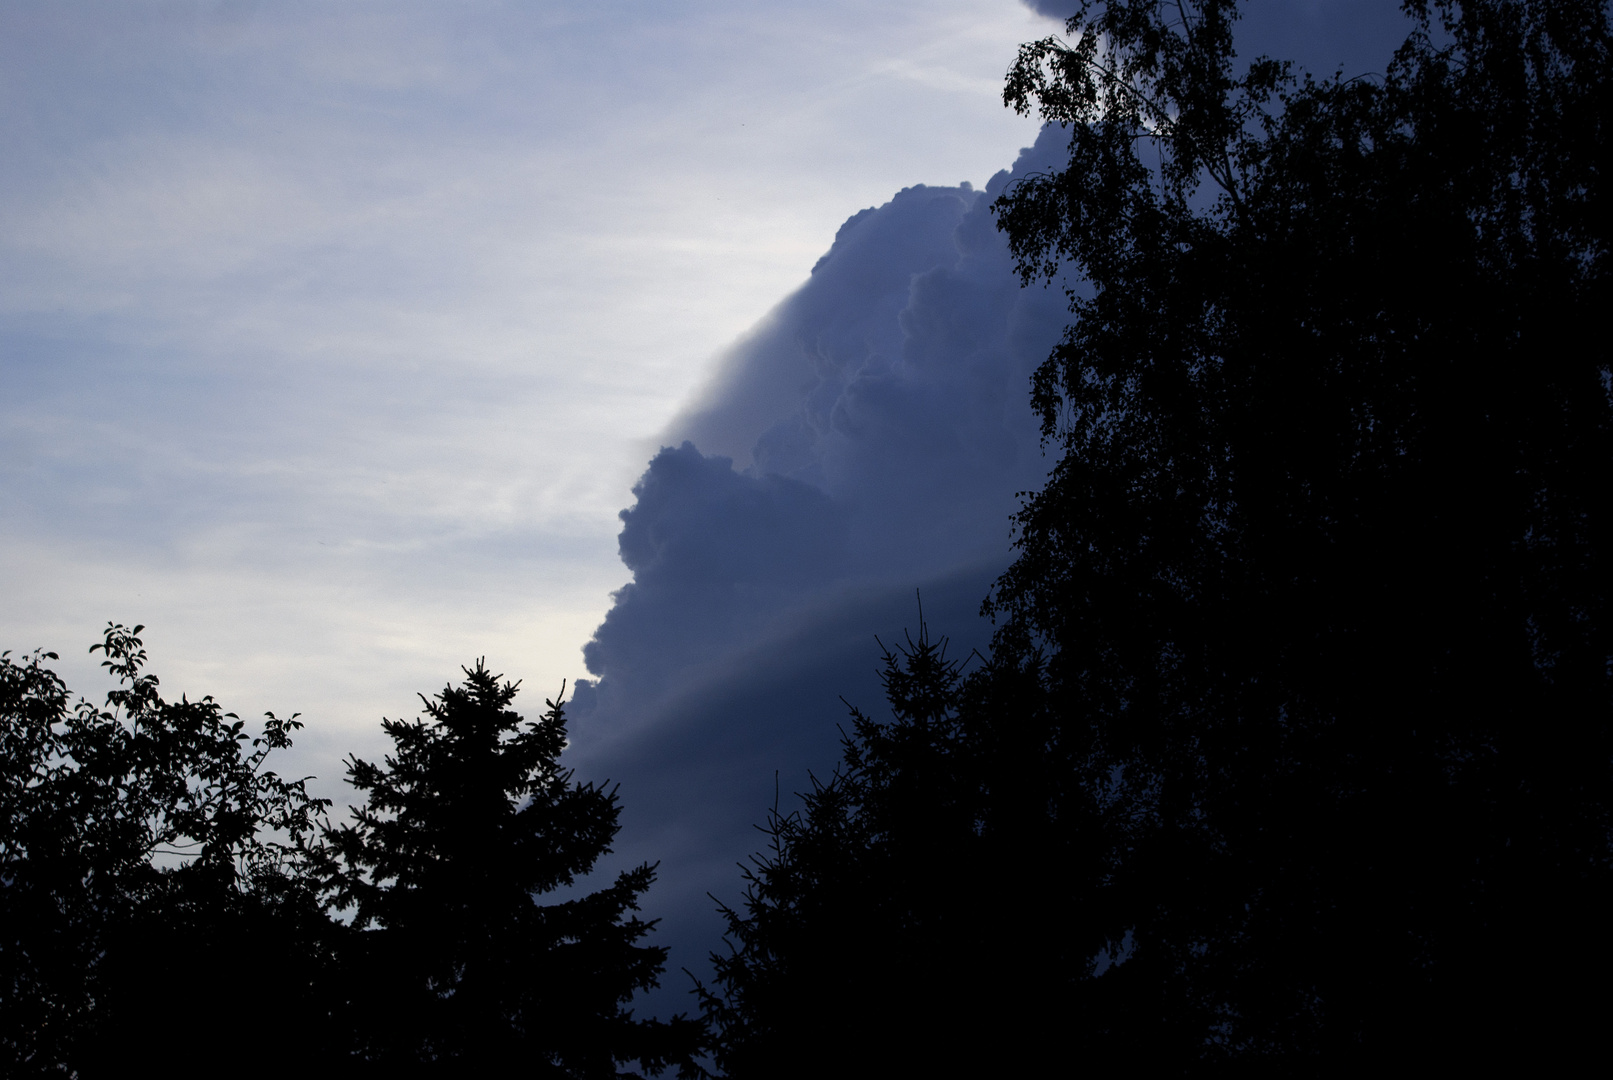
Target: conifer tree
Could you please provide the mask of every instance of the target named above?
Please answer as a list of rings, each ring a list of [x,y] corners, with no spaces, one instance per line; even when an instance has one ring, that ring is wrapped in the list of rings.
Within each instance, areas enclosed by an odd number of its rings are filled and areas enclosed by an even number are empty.
[[[1005,895],[1039,910],[1052,895],[1064,896],[1070,879],[1045,870],[1052,851],[1035,827],[1001,831],[1003,813],[989,809],[999,786],[1006,806],[1025,777],[992,775],[1004,755],[990,743],[1003,732],[964,723],[963,716],[1005,715],[1016,738],[1037,725],[1035,679],[1018,680],[1024,699],[1006,701],[1016,682],[1003,672],[994,681],[964,677],[960,661],[948,658],[946,638],[932,639],[921,617],[918,637],[884,651],[882,678],[890,716],[880,721],[853,706],[840,765],[826,782],[815,779],[795,812],[772,811],[764,829],[770,845],[743,874],[747,889],[739,909],[724,906],[729,952],[712,956],[716,986],[700,988],[703,1004],[718,1033],[716,1060],[732,1078],[773,1077],[1014,1074],[1058,1065],[1046,1052],[1045,1033],[1060,1024],[1063,941],[1036,941],[1033,963],[1003,915]],[[997,695],[993,709],[970,697],[976,690]]]
[[[692,1020],[636,1021],[625,1006],[637,990],[656,985],[666,949],[639,944],[654,926],[633,914],[655,871],[646,864],[620,874],[612,885],[587,894],[574,888],[608,850],[620,813],[615,791],[575,781],[557,762],[566,741],[563,705],[551,700],[539,720],[527,722],[509,708],[518,689],[478,663],[462,682],[424,701],[425,718],[383,721],[395,748],[381,766],[350,757],[349,781],[367,796],[351,824],[329,833],[336,902],[354,909],[354,1014],[361,1058],[377,1069],[458,1075],[468,1068],[518,1068],[528,1075],[587,1078],[616,1076],[618,1062],[637,1062],[655,1072],[672,1063],[691,1071],[700,1029]],[[567,896],[541,904],[537,897],[559,892]]]

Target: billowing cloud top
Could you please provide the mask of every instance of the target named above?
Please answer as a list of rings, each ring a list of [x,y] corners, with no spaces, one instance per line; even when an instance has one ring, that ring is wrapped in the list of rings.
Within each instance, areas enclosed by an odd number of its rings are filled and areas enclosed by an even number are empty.
[[[1020,289],[988,205],[1012,177],[1004,171],[986,189],[913,187],[847,221],[808,282],[733,350],[704,400],[673,425],[672,437],[634,489],[639,502],[622,513],[621,556],[634,575],[585,652],[589,669],[602,681],[580,687],[577,712],[603,709],[610,726],[644,723],[645,695],[661,696],[694,680],[722,676],[709,670],[739,644],[799,623],[800,607],[817,608],[832,591],[898,587],[904,592],[969,565],[1005,565],[1016,493],[1040,484],[1046,467],[1028,400],[1028,378],[1063,326],[1066,307],[1060,289]],[[1063,137],[1052,131],[1021,156],[1016,173],[1044,165],[1063,147]],[[631,701],[635,718],[620,714]]]
[[[968,650],[989,634],[976,612],[990,582],[1009,563],[1016,494],[1041,484],[1047,468],[1029,401],[1029,376],[1060,334],[1067,316],[1062,289],[1021,288],[988,206],[1014,176],[1048,167],[1065,149],[1067,136],[1051,129],[985,188],[916,186],[847,220],[805,284],[730,351],[712,388],[678,422],[634,490],[638,502],[622,514],[621,555],[633,575],[584,653],[595,680],[578,684],[571,761],[585,774],[620,781],[626,810],[619,848],[622,861],[662,860],[662,881],[654,903],[680,964],[693,966],[718,939],[709,893],[735,901],[740,887],[734,864],[752,851],[778,775],[787,795],[834,765],[844,697],[878,709],[876,637],[916,627],[915,588],[922,591],[927,622]]]

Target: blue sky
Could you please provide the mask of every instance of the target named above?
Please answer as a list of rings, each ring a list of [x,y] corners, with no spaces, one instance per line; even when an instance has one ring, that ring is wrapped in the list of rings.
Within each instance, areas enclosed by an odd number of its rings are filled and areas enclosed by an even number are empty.
[[[0,649],[55,648],[75,690],[103,692],[86,649],[108,619],[145,623],[152,664],[170,695],[210,693],[242,716],[300,711],[309,725],[286,771],[308,772],[343,806],[341,757],[383,753],[379,717],[404,715],[476,657],[524,683],[526,711],[579,677],[570,760],[584,777],[620,780],[626,813],[616,861],[663,860],[652,902],[678,969],[716,943],[708,890],[738,899],[737,861],[754,848],[777,774],[785,797],[834,763],[843,696],[875,709],[877,644],[916,624],[918,588],[933,627],[968,649],[990,634],[973,612],[1011,556],[1008,513],[1045,470],[1028,405],[1028,377],[1064,324],[1061,292],[1019,288],[986,206],[1010,173],[1055,165],[1061,141],[1001,107],[1000,83],[1018,45],[1059,26],[1015,0],[793,3],[259,4],[196,2],[0,6],[0,568]],[[1292,56],[1318,72],[1381,70],[1404,25],[1388,0],[1267,0],[1250,5],[1243,52]],[[675,974],[657,1008],[687,1004]]]
[[[509,4],[6,3],[0,13],[0,366],[7,390],[0,402],[0,553],[8,583],[0,648],[53,647],[74,670],[106,619],[146,622],[154,667],[174,691],[211,692],[242,714],[302,710],[310,719],[311,769],[328,778],[342,750],[373,748],[379,714],[400,711],[478,654],[540,693],[582,673],[580,649],[627,577],[616,551],[617,516],[671,418],[697,395],[721,351],[802,281],[848,215],[914,183],[982,182],[1035,136],[1034,125],[1001,109],[998,83],[1016,44],[1050,26],[1016,3],[588,3]]]

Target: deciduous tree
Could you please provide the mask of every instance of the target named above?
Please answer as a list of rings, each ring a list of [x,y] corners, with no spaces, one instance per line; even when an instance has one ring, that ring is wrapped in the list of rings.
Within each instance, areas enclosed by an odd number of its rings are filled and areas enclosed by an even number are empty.
[[[886,671],[899,719],[887,729],[857,724],[840,775],[768,827],[775,847],[754,869],[712,1003],[736,1075],[765,1075],[841,1004],[892,1055],[934,1047],[987,1073],[1022,1052],[1060,1066],[1184,1075],[1329,1075],[1393,1060],[1444,1069],[1547,1066],[1554,1057],[1598,1055],[1613,929],[1613,367],[1606,169],[1613,41],[1601,0],[1411,1],[1409,37],[1379,74],[1315,79],[1268,58],[1239,58],[1233,0],[1081,2],[1064,35],[1024,46],[1006,84],[1006,102],[1070,132],[1068,164],[1012,184],[995,206],[1026,284],[1072,272],[1071,325],[1030,388],[1056,467],[1016,517],[1018,556],[985,605],[999,625],[990,662],[939,696],[944,725],[903,718],[906,689]],[[842,1070],[884,1076],[889,1063],[844,1044]]]
[[[1069,333],[1036,375],[1033,396],[1058,464],[1017,518],[1019,557],[991,597],[1000,658],[1045,650],[1047,691],[1058,701],[1063,768],[1106,797],[1106,936],[1127,943],[1126,962],[1097,977],[1075,1023],[1087,1041],[1129,1045],[1183,1068],[1267,1066],[1289,1074],[1382,1058],[1393,1047],[1435,1059],[1528,1060],[1588,1042],[1607,999],[1613,774],[1613,375],[1604,323],[1610,304],[1607,188],[1610,36],[1600,0],[1410,1],[1411,34],[1380,75],[1300,79],[1284,63],[1237,57],[1231,1],[1083,3],[1066,35],[1025,46],[1007,81],[1006,102],[1071,131],[1069,165],[1011,187],[996,207],[1027,283],[1071,264],[1091,285],[1072,299]]]
[[[212,699],[165,701],[146,665],[139,628],[110,625],[97,649],[118,684],[102,710],[83,700],[71,706],[65,685],[45,664],[55,654],[37,653],[18,661],[0,654],[0,1050],[6,1075],[111,1075],[125,1073],[131,1054],[158,1052],[175,1069],[211,1069],[235,1056],[263,1023],[294,1015],[298,1030],[297,1061],[331,1060],[334,1024],[322,1006],[323,976],[331,967],[330,929],[314,891],[304,844],[319,824],[325,803],[265,767],[271,752],[288,747],[299,722],[269,717],[256,737]],[[253,1050],[252,1068],[272,1069],[288,1049],[280,1042]]]

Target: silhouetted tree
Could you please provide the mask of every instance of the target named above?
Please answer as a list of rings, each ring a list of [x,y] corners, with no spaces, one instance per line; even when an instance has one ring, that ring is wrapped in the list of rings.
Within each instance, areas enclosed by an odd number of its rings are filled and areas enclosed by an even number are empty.
[[[933,902],[938,890],[956,885],[968,856],[972,807],[954,801],[970,787],[949,774],[959,761],[954,710],[959,664],[945,658],[945,642],[930,642],[922,624],[917,644],[885,654],[883,676],[893,720],[880,725],[853,707],[842,765],[826,783],[814,782],[801,810],[783,814],[775,807],[767,822],[770,850],[745,870],[744,914],[724,906],[731,953],[711,956],[720,993],[703,992],[702,999],[722,1033],[717,1061],[730,1076],[817,1076],[843,1070],[850,1053],[875,1072],[922,1065],[927,1049],[940,1043],[947,1016],[928,1015],[934,981],[951,982],[949,964],[963,953],[963,942],[944,942],[952,923],[946,906]]]
[[[829,1075],[989,1075],[1058,1065],[1046,1036],[1061,1025],[1059,988],[1069,977],[1057,961],[1071,952],[1063,939],[1026,940],[1005,916],[1010,905],[1040,914],[1053,899],[1066,897],[1074,879],[1056,860],[1060,840],[1017,816],[1011,804],[1039,758],[1035,753],[1005,753],[996,740],[1029,736],[1046,716],[1034,672],[964,680],[959,662],[946,658],[946,639],[932,640],[921,618],[919,637],[884,653],[883,681],[891,718],[881,723],[853,707],[840,766],[825,783],[815,780],[798,811],[769,814],[769,849],[745,869],[742,911],[723,906],[730,951],[712,956],[716,985],[700,988],[702,1004],[718,1033],[716,1061],[732,1077],[800,1077]],[[1005,726],[963,723],[963,715],[1007,717]],[[994,769],[1012,756],[1018,776],[1001,776]]]
[[[1057,707],[1056,769],[1101,795],[1103,887],[1086,909],[1109,946],[1093,955],[1065,1033],[1096,1053],[1110,1046],[1155,1069],[1323,1072],[1400,1054],[1440,1061],[1533,1061],[1592,1044],[1606,1008],[1613,876],[1613,633],[1609,621],[1613,488],[1613,371],[1604,324],[1610,304],[1607,188],[1610,36],[1601,0],[1407,2],[1414,28],[1381,77],[1296,79],[1283,63],[1235,58],[1231,1],[1083,3],[1061,39],[1025,45],[1007,83],[1006,102],[1071,130],[1068,166],[1015,184],[995,207],[1027,283],[1072,265],[1091,285],[1072,294],[1073,325],[1033,382],[1046,439],[1061,452],[1048,484],[1017,515],[1019,558],[992,595],[999,665],[1046,654],[1044,686]]]
[[[655,1072],[673,1063],[690,1072],[702,1031],[693,1020],[636,1021],[624,1006],[637,990],[655,985],[665,959],[665,949],[637,944],[654,926],[630,914],[654,877],[649,864],[623,873],[607,888],[540,905],[535,897],[571,887],[594,867],[617,831],[617,795],[592,784],[578,784],[557,762],[566,740],[562,705],[552,700],[539,721],[527,722],[508,708],[518,689],[478,663],[462,683],[425,700],[426,718],[382,724],[396,747],[381,766],[349,758],[349,781],[367,796],[353,823],[328,833],[334,858],[327,868],[339,904],[354,908],[353,999],[361,1058],[379,1070],[457,1074],[472,1068],[515,1068],[528,1075],[589,1078],[617,1076],[616,1062],[636,1061]]]
[[[350,758],[350,778],[369,798],[350,827],[329,829],[323,801],[265,767],[301,724],[269,715],[257,738],[212,699],[165,701],[145,665],[140,629],[112,625],[98,649],[118,683],[103,709],[70,700],[46,653],[0,658],[0,1067],[6,1076],[120,1076],[137,1060],[186,1074],[283,1075],[290,1070],[450,1074],[485,1065],[566,1077],[616,1076],[616,1061],[693,1073],[703,1029],[691,1020],[635,1022],[623,1007],[636,990],[654,984],[666,953],[637,943],[654,925],[629,916],[654,874],[649,865],[621,874],[611,887],[540,906],[533,895],[572,886],[607,849],[616,828],[616,794],[576,783],[555,764],[566,738],[559,704],[528,725],[507,708],[516,690],[479,666],[428,704],[429,721],[385,723],[398,748],[383,768]],[[329,917],[342,908],[356,913],[350,924]]]
[[[1613,900],[1613,366],[1603,325],[1610,303],[1607,187],[1610,35],[1600,0],[1497,0],[1406,4],[1413,29],[1381,77],[1316,79],[1234,54],[1234,3],[1083,2],[1066,34],[1025,46],[1007,81],[1006,102],[1070,130],[1068,165],[1013,184],[995,206],[1026,283],[1073,269],[1072,324],[1031,387],[1057,466],[1016,517],[1018,556],[985,607],[999,621],[991,661],[960,682],[939,677],[925,648],[886,663],[896,723],[854,730],[841,773],[769,825],[774,847],[754,868],[707,1006],[723,1032],[721,1059],[739,1076],[772,1075],[827,1038],[843,1072],[885,1076],[903,1059],[940,1073],[1124,1068],[1171,1075],[1328,1075],[1394,1060],[1449,1070],[1599,1055]],[[896,673],[925,672],[936,692],[921,724]]]
[[[265,1017],[296,1016],[299,1045],[254,1046],[246,1073],[274,1069],[288,1061],[317,1062],[333,1047],[333,1026],[319,1010],[321,977],[330,970],[329,927],[310,883],[304,843],[318,824],[325,803],[264,767],[270,752],[287,747],[298,722],[270,716],[256,739],[212,699],[164,701],[135,628],[111,625],[98,649],[118,683],[103,711],[82,700],[70,708],[63,681],[43,664],[56,654],[36,653],[20,662],[0,653],[0,1070],[8,1076],[124,1074],[132,1056],[160,1056],[170,1069],[201,1072],[237,1056]]]

